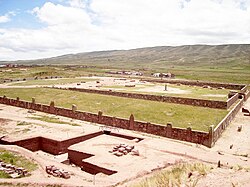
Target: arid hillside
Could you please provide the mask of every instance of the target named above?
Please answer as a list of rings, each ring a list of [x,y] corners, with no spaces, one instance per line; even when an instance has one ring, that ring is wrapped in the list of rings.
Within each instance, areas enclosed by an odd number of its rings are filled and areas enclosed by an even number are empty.
[[[179,46],[173,47],[169,46],[151,47],[126,50],[101,51],[73,54],[69,54],[61,56],[51,58],[27,61],[18,61],[15,63],[30,64],[75,64],[96,65],[100,65],[116,67],[139,67],[154,68],[178,66],[211,67],[211,66],[222,67],[227,67],[250,66],[250,44],[231,44],[229,45],[191,45]]]

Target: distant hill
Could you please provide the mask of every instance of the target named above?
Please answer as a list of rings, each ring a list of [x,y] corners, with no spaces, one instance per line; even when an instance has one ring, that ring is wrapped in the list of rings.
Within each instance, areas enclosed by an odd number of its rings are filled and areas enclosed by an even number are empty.
[[[167,46],[151,47],[126,50],[99,51],[65,55],[51,58],[35,60],[23,61],[17,61],[14,63],[31,64],[48,64],[71,65],[75,64],[90,65],[100,65],[116,67],[155,68],[167,67],[174,66],[193,66],[202,67],[206,66],[209,67],[214,66],[223,67],[246,66],[250,66],[250,44],[231,44],[227,45],[193,45],[177,46],[175,47],[171,46]]]

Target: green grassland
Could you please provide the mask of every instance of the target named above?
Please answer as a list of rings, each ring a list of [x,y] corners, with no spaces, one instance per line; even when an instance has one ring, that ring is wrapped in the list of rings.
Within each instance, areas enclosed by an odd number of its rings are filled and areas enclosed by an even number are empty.
[[[34,119],[47,122],[50,123],[63,124],[75,126],[81,126],[78,124],[69,122],[65,122],[61,120],[59,120],[59,118],[47,116],[39,115],[35,115],[31,117],[29,117],[27,118]]]
[[[96,81],[100,79],[94,78],[88,77],[90,78],[67,78],[51,79],[35,80],[29,80],[22,82],[16,82],[9,84],[12,86],[22,86],[39,85],[50,85],[61,84],[65,84],[78,83],[83,82]]]
[[[189,126],[196,130],[208,131],[208,127],[211,125],[217,125],[228,112],[227,110],[215,109],[168,103],[159,102],[118,97],[95,94],[84,93],[71,91],[40,88],[8,88],[4,89],[0,89],[0,96],[6,95],[8,97],[13,98],[20,97],[21,100],[31,101],[31,97],[35,97],[37,103],[49,104],[51,100],[55,101],[55,105],[67,108],[71,108],[72,104],[76,104],[79,110],[96,113],[100,110],[106,115],[115,116],[125,118],[129,118],[130,114],[134,114],[136,120],[138,120],[160,124],[166,124],[171,121],[175,127],[187,128]]]
[[[151,76],[152,73],[159,72],[170,72],[175,74],[177,79],[197,80],[217,82],[234,83],[250,84],[250,65],[230,66],[230,63],[223,66],[220,65],[216,66],[211,65],[203,66],[202,67],[195,64],[186,65],[180,66],[169,63],[162,62],[156,66],[153,64],[146,64],[144,67],[136,66],[136,68],[131,68],[124,62],[122,67],[116,66],[108,66],[108,64],[105,64],[105,68],[101,65],[94,67],[88,68],[84,68],[80,66],[44,66],[38,67],[16,68],[0,68],[0,82],[3,82],[4,79],[18,79],[39,77],[54,76],[61,76],[67,78],[72,78],[76,77],[92,75],[104,76],[111,75],[104,73],[109,71],[126,70],[130,71],[132,69],[136,71],[140,71],[144,73],[144,76]],[[26,68],[28,70],[22,70]]]
[[[162,71],[167,70],[175,74],[176,74],[176,78],[191,80],[198,80],[205,81],[218,82],[231,83],[250,84],[250,66],[245,66],[231,67],[228,63],[228,67],[220,67],[222,66],[215,67],[211,66],[203,67],[197,67],[193,66],[187,67],[173,67],[158,69],[158,71]]]
[[[58,76],[66,78],[72,78],[84,76],[95,75],[95,74],[100,75],[104,74],[106,71],[110,71],[110,69],[106,69],[101,67],[97,67],[85,68],[81,66],[37,66],[33,67],[28,67],[8,68],[0,68],[0,81],[2,81],[5,79],[19,79],[28,78],[43,77],[43,78],[47,76]]]
[[[18,167],[22,167],[26,169],[30,172],[35,170],[36,168],[37,170],[37,164],[36,164],[25,158],[21,156],[16,153],[9,151],[1,149],[0,150],[0,160],[4,161],[6,163],[12,164]],[[0,178],[9,178],[9,175],[3,172],[0,172]]]
[[[137,83],[135,87],[126,87],[122,85],[106,86],[103,87],[103,88],[115,90],[124,92],[148,94],[158,95],[171,96],[181,97],[192,98],[205,99],[212,100],[225,101],[227,100],[227,96],[230,90],[227,89],[205,88],[200,87],[196,86],[178,85],[174,84],[167,84],[167,89],[172,89],[170,88],[179,89],[183,91],[186,91],[186,93],[173,93],[166,91],[164,91],[165,87],[165,84],[141,84],[137,85]],[[155,92],[145,91],[145,88],[152,88],[157,86],[158,87],[162,87],[162,88],[159,92]]]
[[[144,76],[151,76],[152,73],[159,72],[170,72],[175,74],[177,79],[198,80],[217,82],[234,83],[250,84],[250,65],[246,63],[237,62],[233,63],[230,60],[226,63],[213,65],[212,63],[204,65],[201,63],[196,62],[195,64],[183,64],[183,65],[162,61],[155,63],[150,63],[146,64],[144,63],[142,67],[138,63],[135,68],[126,63],[122,63],[122,66],[117,65],[113,64],[104,64],[105,66],[100,65],[93,67],[84,68],[84,67],[79,65],[73,66],[68,66],[64,65],[60,66],[39,66],[35,67],[15,68],[0,68],[0,82],[3,82],[4,79],[18,79],[39,77],[54,76],[60,76],[70,78],[92,75],[104,76],[111,75],[104,73],[110,71],[125,70],[129,71],[132,70],[144,72]]]

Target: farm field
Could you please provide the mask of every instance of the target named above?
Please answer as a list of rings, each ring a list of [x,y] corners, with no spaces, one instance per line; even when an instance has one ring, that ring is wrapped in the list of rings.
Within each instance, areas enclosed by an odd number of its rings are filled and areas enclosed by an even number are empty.
[[[134,114],[136,120],[137,120],[166,125],[165,124],[172,121],[173,127],[180,127],[184,128],[191,127],[196,130],[207,131],[210,125],[217,125],[225,116],[229,112],[226,110],[218,109],[214,109],[184,105],[143,100],[124,98],[102,95],[85,93],[62,90],[58,90],[45,88],[4,88],[0,90],[0,96],[6,95],[7,97],[14,98],[18,97],[22,100],[31,101],[32,97],[35,98],[37,103],[49,104],[51,100],[54,101],[56,106],[71,108],[72,104],[76,104],[78,109],[78,110],[96,113],[101,110],[106,115],[115,116],[125,118],[129,118],[130,114]]]

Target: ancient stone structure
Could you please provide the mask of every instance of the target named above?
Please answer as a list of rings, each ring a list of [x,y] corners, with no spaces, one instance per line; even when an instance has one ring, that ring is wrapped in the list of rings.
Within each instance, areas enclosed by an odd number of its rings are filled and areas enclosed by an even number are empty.
[[[195,86],[201,86],[199,87],[208,86],[214,88],[222,88],[236,90],[246,89],[245,86],[247,85],[241,84],[223,83],[210,82],[200,81],[181,80],[166,79],[141,79],[141,81],[154,82],[162,83],[179,84]]]
[[[78,111],[73,112],[71,109],[67,109],[58,107],[52,107],[48,105],[33,103],[25,101],[13,99],[10,99],[6,97],[0,97],[0,103],[13,106],[39,111],[51,114],[58,115],[71,118],[105,125],[125,129],[137,131],[156,135],[169,138],[200,144],[210,147],[212,143],[209,140],[210,134],[206,132],[201,132],[193,130],[190,128],[186,129],[180,128],[173,128],[172,125],[162,125],[154,124],[146,122],[139,121],[135,121],[133,115],[130,116],[130,119],[126,119],[110,116],[90,113],[86,112]],[[47,152],[62,152],[66,150],[61,150],[61,146],[58,145],[58,142],[54,142],[54,140],[47,139],[38,137],[33,139],[34,141],[27,140],[27,141],[23,140],[20,142],[18,142],[18,145],[22,145],[26,147],[32,147],[32,150],[38,150],[41,145],[36,142],[42,142],[50,144],[55,146],[46,147]],[[67,141],[73,141],[72,139]]]
[[[211,145],[212,147],[217,140],[218,140],[222,133],[234,118],[243,105],[244,100],[242,98],[239,103],[235,106],[234,107],[225,117],[216,127],[213,131],[213,136],[211,141],[212,145]]]
[[[231,100],[231,98],[226,101],[219,101],[200,99],[187,98],[177,97],[166,96],[154,95],[146,94],[130,93],[114,91],[99,90],[93,89],[72,88],[68,88],[64,90],[67,90],[76,91],[88,93],[93,93],[97,94],[110,95],[114,96],[131,98],[147,100],[172,103],[178,104],[182,104],[196,106],[207,107],[211,108],[228,109],[237,99],[235,96],[235,100]],[[64,89],[62,88],[52,88],[55,89]]]
[[[32,151],[36,151],[41,150],[48,153],[55,155],[63,154],[64,153],[68,153],[68,159],[69,163],[72,163],[78,166],[83,170],[91,174],[103,173],[107,175],[111,175],[115,173],[117,173],[117,171],[110,170],[84,161],[83,160],[93,156],[96,156],[91,154],[78,151],[70,149],[69,147],[74,144],[76,144],[96,137],[101,135],[106,134],[105,131],[100,131],[94,133],[81,136],[64,140],[55,140],[40,136],[31,138],[14,141],[4,140],[5,139],[0,139],[0,144],[9,145],[16,145],[27,149]],[[142,139],[141,138],[110,132],[108,135],[122,138],[130,140],[138,140],[137,142],[141,141]],[[55,168],[53,170],[51,167],[45,169],[48,173],[59,177],[68,178],[69,176],[68,174],[64,172],[58,173]],[[1,160],[0,163],[1,165]],[[49,170],[48,172],[47,169]]]

